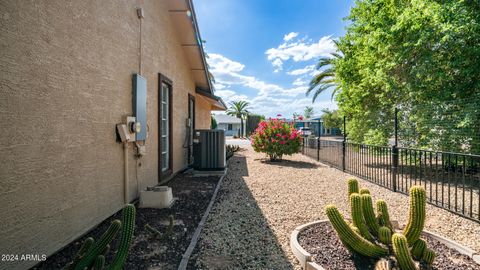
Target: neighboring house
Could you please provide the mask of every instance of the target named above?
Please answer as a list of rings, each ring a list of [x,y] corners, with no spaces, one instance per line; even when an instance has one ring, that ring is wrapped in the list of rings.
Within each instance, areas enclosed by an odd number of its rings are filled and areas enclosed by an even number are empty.
[[[241,119],[240,119],[236,117],[223,114],[215,114],[217,115],[213,115],[217,123],[217,129],[221,129],[225,131],[225,135],[228,136],[239,136],[240,132],[241,124]]]
[[[89,0],[76,1],[50,0],[20,1],[15,0],[4,0],[1,5],[0,14],[2,29],[0,33],[1,50],[0,65],[0,121],[3,127],[0,139],[0,213],[0,250],[4,254],[41,254],[50,255],[80,236],[136,198],[140,190],[166,180],[185,168],[191,161],[192,127],[199,129],[210,129],[211,110],[226,110],[223,101],[214,95],[207,68],[198,28],[191,0],[130,1],[126,0],[107,1]],[[137,144],[127,143],[127,160],[124,159],[124,146],[116,139],[116,124],[125,122],[126,117],[135,114],[132,80],[135,74],[140,74],[146,80],[146,118],[140,130],[146,137],[136,143],[145,147],[142,158],[136,155]],[[0,269],[27,269],[39,261],[0,262]]]
[[[320,133],[320,136],[337,136],[341,135],[341,130],[338,128],[328,128],[324,127],[321,117],[311,117],[313,118],[298,120],[298,119],[294,121],[293,119],[286,119],[287,122],[296,125],[294,126],[298,129],[302,127],[309,127],[312,133],[312,135],[318,136]]]

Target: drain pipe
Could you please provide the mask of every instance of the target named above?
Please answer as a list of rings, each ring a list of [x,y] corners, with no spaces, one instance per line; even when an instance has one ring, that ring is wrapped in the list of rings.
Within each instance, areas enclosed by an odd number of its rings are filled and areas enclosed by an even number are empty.
[[[125,204],[127,204],[129,203],[128,198],[129,191],[128,187],[129,179],[128,160],[128,142],[124,142],[123,147],[124,145],[124,198]]]

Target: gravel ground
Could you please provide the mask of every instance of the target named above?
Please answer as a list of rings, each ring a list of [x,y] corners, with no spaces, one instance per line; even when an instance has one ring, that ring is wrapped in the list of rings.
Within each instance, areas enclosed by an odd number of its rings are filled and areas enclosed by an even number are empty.
[[[229,170],[196,249],[191,259],[190,268],[203,269],[301,269],[289,246],[289,237],[294,228],[305,223],[326,218],[322,207],[330,203],[336,204],[342,213],[347,214],[349,209],[346,192],[346,179],[352,176],[318,162],[300,154],[285,157],[285,161],[272,163],[266,161],[263,154],[256,153],[248,146],[241,146],[245,149],[237,153],[230,161]],[[427,204],[427,218],[425,229],[443,235],[480,252],[480,242],[477,237],[480,233],[480,224]],[[370,189],[373,199],[385,199],[389,206],[391,218],[397,220],[403,225],[406,221],[408,210],[408,197],[359,179],[360,186]]]

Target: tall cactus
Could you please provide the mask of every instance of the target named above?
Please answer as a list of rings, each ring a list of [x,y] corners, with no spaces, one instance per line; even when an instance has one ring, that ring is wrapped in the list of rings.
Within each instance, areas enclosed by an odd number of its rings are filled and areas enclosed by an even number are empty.
[[[362,204],[360,195],[357,193],[353,193],[350,195],[351,215],[353,224],[359,229],[362,236],[371,241],[375,239],[373,237],[372,235],[369,231],[367,226],[366,226],[363,214],[362,208]]]
[[[350,248],[361,255],[378,258],[379,257],[385,256],[388,254],[388,250],[374,244],[370,242],[358,234],[353,231],[350,227],[345,221],[343,217],[338,210],[334,205],[327,205],[325,209],[327,215],[332,225],[343,242],[347,243]]]
[[[380,226],[385,226],[389,228],[393,231],[393,227],[390,221],[389,213],[388,210],[386,202],[383,200],[377,200],[376,202],[377,212],[377,216],[378,222]]]
[[[361,195],[361,204],[365,221],[367,225],[370,230],[374,235],[378,235],[378,231],[380,226],[378,225],[376,217],[374,211],[372,203],[372,199],[370,195],[370,194],[365,193]]]
[[[107,268],[110,270],[121,270],[127,258],[129,250],[133,235],[135,224],[135,206],[131,204],[127,204],[124,208],[122,212],[122,234],[117,253],[114,259],[112,264]]]
[[[358,182],[355,178],[352,178],[348,179],[348,196],[350,197],[351,194],[355,193],[359,193],[359,187]]]
[[[410,190],[410,196],[409,217],[408,222],[403,232],[408,242],[409,246],[412,246],[419,238],[423,229],[425,221],[426,193],[424,188],[420,186],[413,186]]]
[[[392,237],[392,241],[393,251],[396,259],[399,265],[402,270],[416,270],[416,266],[413,260],[410,255],[408,247],[408,243],[406,237],[403,235],[398,233],[394,233]]]
[[[113,220],[110,226],[107,230],[102,236],[88,251],[74,268],[76,270],[83,270],[87,267],[90,267],[91,265],[98,256],[112,240],[118,232],[120,230],[121,224],[120,220]]]
[[[391,242],[392,233],[390,229],[387,227],[383,226],[379,228],[378,233],[378,237],[380,242],[386,245],[389,245]]]
[[[413,257],[418,260],[421,259],[424,252],[426,248],[426,242],[422,239],[418,239],[413,245],[411,252]]]
[[[434,260],[436,256],[435,252],[433,250],[426,248],[423,253],[422,258],[423,261],[429,265],[432,265]]]

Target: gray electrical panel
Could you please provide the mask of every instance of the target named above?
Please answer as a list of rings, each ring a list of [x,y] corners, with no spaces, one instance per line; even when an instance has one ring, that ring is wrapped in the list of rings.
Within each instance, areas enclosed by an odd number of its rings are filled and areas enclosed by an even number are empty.
[[[147,88],[146,79],[142,77],[142,76],[138,74],[133,74],[133,106],[136,119],[136,123],[140,123],[140,131],[137,131],[136,136],[136,141],[141,141],[146,140],[147,130],[147,110],[146,112],[147,104]]]

